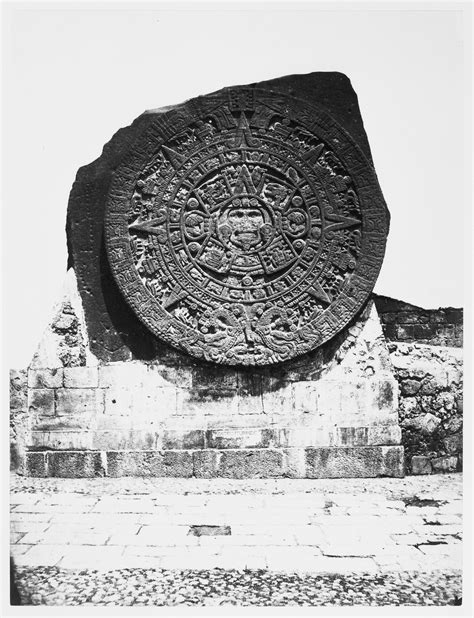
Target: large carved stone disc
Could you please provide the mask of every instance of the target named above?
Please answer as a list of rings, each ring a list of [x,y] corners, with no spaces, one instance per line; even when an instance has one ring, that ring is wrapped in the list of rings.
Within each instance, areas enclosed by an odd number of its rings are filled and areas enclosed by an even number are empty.
[[[196,357],[232,365],[262,365],[284,361],[318,347],[341,330],[361,308],[373,288],[382,263],[388,229],[388,213],[373,169],[351,137],[326,113],[304,101],[265,90],[241,87],[227,89],[160,113],[116,171],[108,197],[105,227],[106,245],[111,269],[127,302],[153,334]]]

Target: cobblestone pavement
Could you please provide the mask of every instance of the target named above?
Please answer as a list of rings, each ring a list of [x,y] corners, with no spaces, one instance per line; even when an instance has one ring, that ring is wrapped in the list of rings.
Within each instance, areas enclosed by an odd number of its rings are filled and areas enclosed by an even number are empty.
[[[462,538],[462,474],[451,474],[399,479],[267,480],[122,478],[118,479],[36,479],[11,476],[11,549],[23,602],[38,604],[97,604],[180,604],[358,604],[450,604],[461,596]],[[268,593],[255,593],[263,587]],[[51,581],[60,582],[52,589]]]

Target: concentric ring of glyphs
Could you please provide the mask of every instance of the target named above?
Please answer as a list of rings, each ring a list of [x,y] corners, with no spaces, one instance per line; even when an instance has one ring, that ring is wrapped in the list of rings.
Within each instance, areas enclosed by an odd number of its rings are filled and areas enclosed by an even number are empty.
[[[155,335],[199,358],[227,364],[260,365],[287,360],[321,345],[342,329],[353,318],[371,292],[382,262],[388,228],[388,215],[373,169],[350,137],[324,112],[296,99],[270,92],[238,88],[188,102],[176,109],[160,114],[138,141],[115,174],[108,199],[105,232],[111,270],[127,302]]]

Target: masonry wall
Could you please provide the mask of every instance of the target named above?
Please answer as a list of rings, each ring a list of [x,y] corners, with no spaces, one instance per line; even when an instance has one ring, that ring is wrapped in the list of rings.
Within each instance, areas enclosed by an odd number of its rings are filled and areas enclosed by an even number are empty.
[[[406,473],[423,474],[458,471],[462,470],[463,430],[463,382],[462,349],[454,347],[433,346],[417,343],[391,342],[388,345],[392,362],[399,385],[399,417],[402,430],[402,443],[405,448]]]
[[[387,347],[373,303],[369,303],[357,320],[328,347],[285,364],[271,367],[239,368],[220,366],[187,358],[183,361],[164,355],[161,361],[134,361],[99,363],[87,351],[80,311],[70,299],[59,305],[28,371],[11,373],[13,460],[27,474],[60,476],[145,474],[171,476],[290,476],[297,477],[402,475],[403,466],[398,419],[398,389],[391,365]]]
[[[463,347],[463,309],[455,308],[426,309],[384,296],[372,295],[379,314],[385,336],[388,341],[412,342],[438,346],[457,347]]]
[[[463,417],[463,310],[458,308],[426,309],[384,296],[373,295],[388,345],[391,359],[399,385],[399,413],[407,473],[424,474],[461,470],[463,445],[462,435]]]
[[[239,370],[177,357],[173,351],[163,355],[162,363],[135,361],[100,364],[89,351],[80,300],[72,277],[64,300],[59,303],[29,370],[11,372],[11,461],[14,469],[21,469],[26,451],[67,450],[104,452],[120,449],[160,450],[267,449],[270,467],[284,474],[285,449],[334,447],[351,449],[395,446],[401,442],[405,449],[406,473],[424,474],[462,469],[462,362],[462,310],[425,310],[384,297],[374,297],[381,312],[380,323],[376,313],[369,320],[370,308],[334,342],[333,346],[279,367]],[[414,328],[428,324],[432,338],[409,342],[405,338],[424,332]],[[201,474],[212,474],[219,462],[208,461],[209,468]],[[194,474],[195,463],[187,461],[185,473]],[[449,341],[452,346],[433,345],[433,341]],[[176,459],[176,464],[183,473],[182,464]],[[380,328],[381,321],[388,349]]]

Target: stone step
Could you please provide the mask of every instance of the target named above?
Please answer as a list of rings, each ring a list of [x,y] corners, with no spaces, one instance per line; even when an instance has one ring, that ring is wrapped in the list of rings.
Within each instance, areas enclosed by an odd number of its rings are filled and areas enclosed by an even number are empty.
[[[113,450],[104,451],[82,450],[56,451],[52,450],[28,451],[26,455],[26,474],[36,477],[98,477],[103,476],[118,477],[127,476],[212,478],[216,477],[237,478],[364,478],[385,476],[404,477],[403,446],[367,446],[363,447],[318,447],[223,449],[137,450]]]

